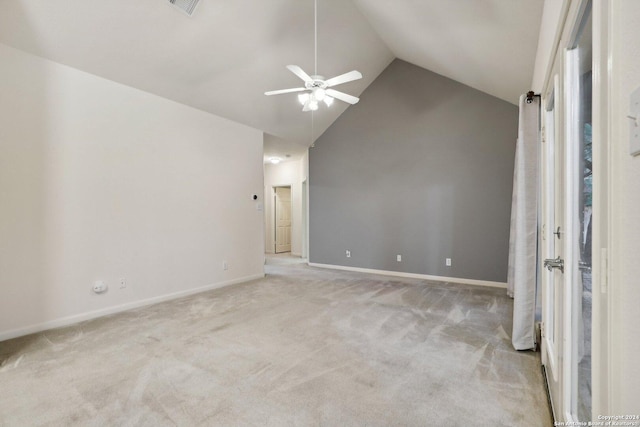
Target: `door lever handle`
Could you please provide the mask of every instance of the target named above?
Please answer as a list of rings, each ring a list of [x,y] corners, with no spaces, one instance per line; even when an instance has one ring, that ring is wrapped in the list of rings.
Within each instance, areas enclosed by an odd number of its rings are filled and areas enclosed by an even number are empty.
[[[558,268],[563,274],[564,272],[564,260],[560,258],[560,256],[556,257],[558,258],[552,259],[545,259],[544,262],[544,267],[546,267],[550,272],[554,268]]]

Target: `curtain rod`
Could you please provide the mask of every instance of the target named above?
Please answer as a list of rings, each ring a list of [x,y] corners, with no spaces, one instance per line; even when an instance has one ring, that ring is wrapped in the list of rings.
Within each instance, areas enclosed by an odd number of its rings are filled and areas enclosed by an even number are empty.
[[[540,94],[535,94],[534,91],[528,91],[526,95],[526,102],[530,104],[531,103],[533,102],[533,99],[535,96],[540,97]]]

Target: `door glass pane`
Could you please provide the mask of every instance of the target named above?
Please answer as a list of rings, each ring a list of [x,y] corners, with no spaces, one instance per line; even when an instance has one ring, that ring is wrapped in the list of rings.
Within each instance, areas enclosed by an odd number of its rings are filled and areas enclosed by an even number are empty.
[[[577,294],[575,298],[578,322],[574,341],[577,351],[575,363],[577,363],[577,394],[574,408],[577,410],[578,419],[582,421],[591,420],[591,327],[592,293],[591,265],[592,259],[591,235],[592,223],[592,87],[592,30],[590,6],[583,20],[583,25],[577,40],[577,44],[579,65],[578,69],[579,101],[579,134],[578,141],[579,145],[578,194],[577,224],[579,224],[578,243],[579,253],[576,289]]]

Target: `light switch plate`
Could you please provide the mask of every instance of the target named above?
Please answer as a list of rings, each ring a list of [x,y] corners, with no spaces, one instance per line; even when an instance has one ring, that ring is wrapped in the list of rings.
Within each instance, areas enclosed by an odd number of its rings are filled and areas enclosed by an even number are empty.
[[[630,126],[630,154],[633,156],[640,155],[640,87],[631,93],[629,118]]]

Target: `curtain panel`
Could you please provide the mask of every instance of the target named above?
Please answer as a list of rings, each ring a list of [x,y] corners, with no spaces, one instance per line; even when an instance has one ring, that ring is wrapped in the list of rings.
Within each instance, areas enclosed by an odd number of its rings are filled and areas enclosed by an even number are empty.
[[[508,270],[507,289],[508,295],[514,299],[512,343],[516,350],[525,350],[534,348],[536,344],[535,329],[537,254],[538,228],[539,137],[540,119],[540,97],[534,96],[528,103],[526,95],[521,95],[519,103],[519,123],[514,172]]]

